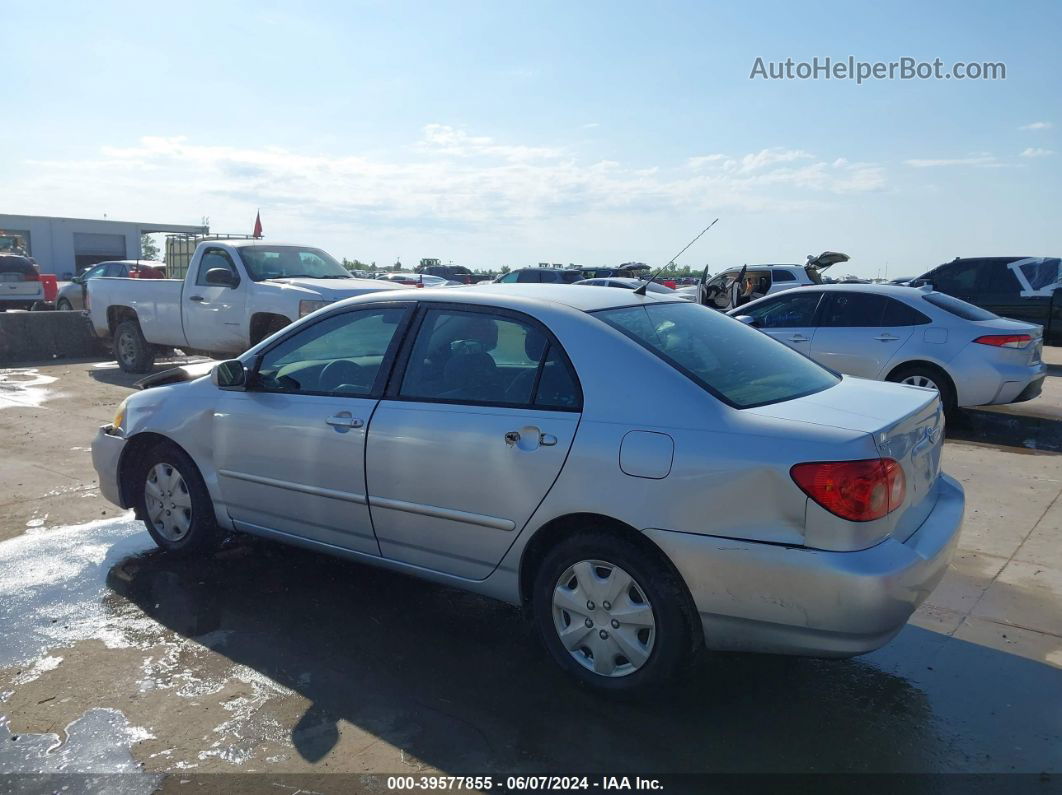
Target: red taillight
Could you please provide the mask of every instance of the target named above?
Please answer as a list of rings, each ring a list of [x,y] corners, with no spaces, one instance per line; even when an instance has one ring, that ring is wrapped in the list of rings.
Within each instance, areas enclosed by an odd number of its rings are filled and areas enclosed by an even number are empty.
[[[798,486],[813,500],[831,513],[851,521],[869,521],[880,518],[901,506],[905,497],[906,487],[905,478],[901,465],[892,458],[853,461],[804,463],[793,466],[789,473]]]
[[[1015,334],[1013,335],[987,335],[976,338],[973,342],[998,347],[1019,348],[1024,348],[1032,339],[1030,335],[1024,334]]]

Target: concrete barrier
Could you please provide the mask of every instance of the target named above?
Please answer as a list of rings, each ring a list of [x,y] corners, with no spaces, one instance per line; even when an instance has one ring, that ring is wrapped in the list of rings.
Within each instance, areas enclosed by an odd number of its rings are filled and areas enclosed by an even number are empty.
[[[19,363],[38,362],[61,358],[108,356],[107,350],[102,341],[95,337],[87,315],[79,311],[44,311],[40,312],[0,312],[0,367]]]

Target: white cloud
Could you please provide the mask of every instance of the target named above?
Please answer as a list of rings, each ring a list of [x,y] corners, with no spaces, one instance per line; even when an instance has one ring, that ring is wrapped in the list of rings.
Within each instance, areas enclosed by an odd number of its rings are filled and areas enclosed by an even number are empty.
[[[998,158],[988,153],[980,153],[960,158],[916,159],[909,159],[903,162],[907,165],[919,168],[957,166],[994,166],[999,165]]]
[[[1037,148],[1029,147],[1021,152],[1020,156],[1028,158],[1046,157],[1054,154],[1054,151],[1046,148]]]
[[[1050,129],[1054,126],[1052,122],[1046,121],[1039,121],[1024,125],[1018,128],[1019,130],[1028,131],[1034,131]]]

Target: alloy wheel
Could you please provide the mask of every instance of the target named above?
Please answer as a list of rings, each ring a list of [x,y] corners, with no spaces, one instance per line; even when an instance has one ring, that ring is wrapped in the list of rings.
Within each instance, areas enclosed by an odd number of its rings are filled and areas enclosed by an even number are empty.
[[[597,674],[608,677],[622,677],[635,673],[649,660],[656,638],[656,618],[644,591],[630,574],[615,564],[600,560],[582,560],[569,567],[559,578],[553,592],[552,608],[554,625],[562,644],[579,664]]]
[[[914,374],[902,379],[901,383],[930,389],[939,392],[939,388],[935,382],[927,376],[919,374]]]
[[[173,465],[166,463],[157,463],[148,473],[144,486],[145,504],[149,520],[161,536],[170,541],[179,541],[186,536],[190,529],[192,521],[192,508],[191,497],[184,479]]]

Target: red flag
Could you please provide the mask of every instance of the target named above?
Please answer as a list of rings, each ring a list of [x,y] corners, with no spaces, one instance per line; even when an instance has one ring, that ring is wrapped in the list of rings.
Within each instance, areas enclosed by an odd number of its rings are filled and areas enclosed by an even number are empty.
[[[262,225],[260,217],[260,211],[256,213],[256,218],[254,226],[253,235],[254,238],[261,238],[263,235]]]

